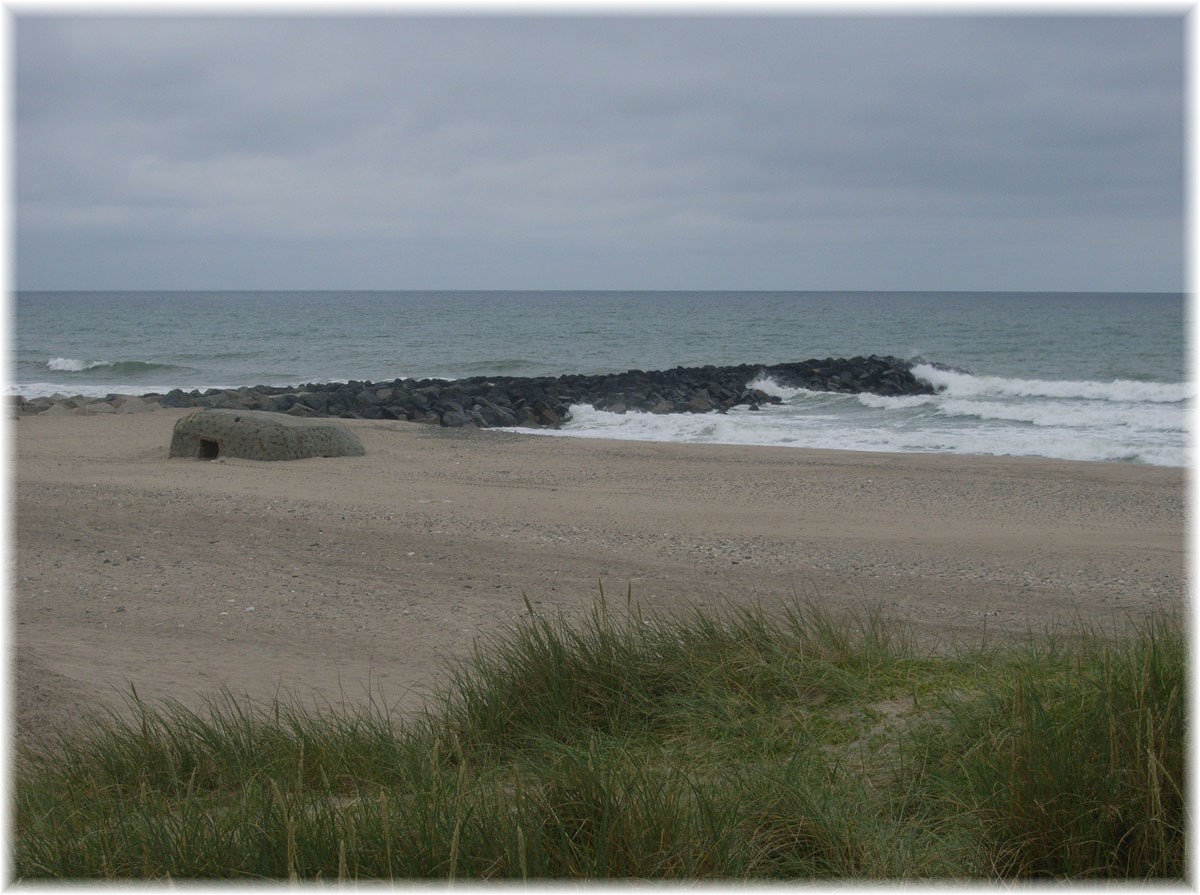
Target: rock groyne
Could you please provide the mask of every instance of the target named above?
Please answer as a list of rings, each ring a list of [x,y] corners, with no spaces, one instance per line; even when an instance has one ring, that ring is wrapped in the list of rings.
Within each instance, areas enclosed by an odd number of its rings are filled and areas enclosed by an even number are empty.
[[[583,403],[609,412],[692,413],[723,412],[740,405],[753,410],[781,399],[752,386],[755,381],[769,379],[784,387],[847,393],[870,393],[888,396],[933,394],[934,388],[912,375],[912,362],[894,357],[874,355],[761,365],[682,367],[657,371],[632,370],[615,374],[532,377],[482,376],[456,380],[402,379],[381,382],[309,383],[293,386],[265,386],[151,393],[139,396],[113,395],[101,398],[55,396],[34,399],[14,398],[18,415],[49,413],[139,412],[159,406],[283,412],[296,416],[405,420],[451,427],[556,427],[570,419],[570,405]]]

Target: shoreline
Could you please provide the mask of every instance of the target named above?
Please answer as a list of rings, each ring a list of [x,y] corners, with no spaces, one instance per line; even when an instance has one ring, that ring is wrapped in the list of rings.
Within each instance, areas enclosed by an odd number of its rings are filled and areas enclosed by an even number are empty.
[[[1104,628],[1151,612],[1183,609],[1186,591],[1186,468],[1127,463],[595,439],[334,419],[360,436],[365,457],[269,462],[222,458],[211,462],[166,459],[173,423],[190,409],[144,413],[23,417],[11,426],[16,457],[14,615],[17,734],[74,718],[85,706],[119,706],[131,683],[145,700],[172,698],[193,706],[223,688],[266,700],[280,690],[331,702],[374,697],[404,709],[417,706],[421,690],[439,684],[446,659],[466,654],[475,639],[524,614],[526,596],[537,611],[585,611],[600,591],[664,612],[731,601],[776,605],[798,597],[845,609],[873,604],[911,625],[929,644],[1024,634],[1080,619]]]
[[[1190,468],[1190,457],[1178,463],[1153,462],[1143,459],[1070,459],[1034,453],[973,453],[961,450],[888,450],[855,447],[833,448],[808,444],[744,440],[658,438],[635,435],[599,435],[592,431],[579,433],[565,429],[577,409],[592,406],[584,404],[562,405],[555,410],[542,408],[553,415],[544,422],[531,421],[530,425],[510,425],[500,419],[475,421],[456,411],[449,411],[456,421],[447,423],[431,411],[428,417],[407,419],[392,416],[342,416],[313,412],[305,404],[291,404],[288,410],[281,410],[250,387],[235,389],[209,389],[203,394],[179,394],[185,403],[171,403],[177,396],[151,392],[141,395],[108,392],[105,396],[76,394],[67,398],[64,394],[27,399],[20,395],[9,395],[10,419],[40,416],[87,416],[99,414],[127,414],[174,410],[232,409],[271,410],[305,418],[326,418],[338,423],[362,419],[415,422],[448,429],[478,428],[531,436],[545,435],[590,440],[634,441],[663,444],[720,445],[744,448],[770,448],[811,451],[833,450],[851,453],[982,457],[995,459],[1018,458],[1072,462],[1141,465],[1184,470]],[[710,409],[658,411],[628,410],[629,416],[661,416],[705,420],[713,414]],[[279,387],[284,401],[306,393]],[[779,399],[762,392],[756,392],[765,403],[779,403]],[[621,409],[618,416],[625,417],[626,411]]]

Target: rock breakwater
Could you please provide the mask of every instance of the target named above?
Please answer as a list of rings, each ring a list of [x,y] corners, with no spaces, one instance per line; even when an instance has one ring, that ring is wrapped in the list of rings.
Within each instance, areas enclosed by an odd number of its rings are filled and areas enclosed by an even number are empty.
[[[781,400],[751,385],[766,378],[784,387],[843,393],[870,393],[888,396],[933,394],[933,387],[912,375],[912,363],[894,356],[817,359],[768,365],[681,367],[657,371],[632,370],[615,374],[544,377],[473,377],[459,380],[401,379],[380,382],[310,383],[294,386],[250,386],[233,389],[181,390],[137,396],[111,395],[101,398],[56,395],[28,400],[18,396],[14,399],[17,415],[112,412],[140,412],[161,406],[274,411],[298,416],[404,420],[450,427],[556,427],[569,420],[572,404],[585,404],[609,412],[692,413],[724,412],[739,405],[754,409]]]

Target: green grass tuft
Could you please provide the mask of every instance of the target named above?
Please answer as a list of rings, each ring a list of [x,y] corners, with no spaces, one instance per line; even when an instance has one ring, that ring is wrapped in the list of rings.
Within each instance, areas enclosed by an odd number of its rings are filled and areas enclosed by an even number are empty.
[[[448,686],[415,715],[399,718],[382,708],[308,707],[288,698],[260,704],[223,693],[200,712],[172,702],[151,706],[137,699],[75,731],[20,745],[16,771],[15,871],[20,879],[695,879],[1178,879],[1184,877],[1184,633],[1178,619],[1153,618],[1118,640],[1088,633],[952,655],[921,655],[904,629],[872,609],[840,618],[802,603],[772,611],[735,607],[671,617],[609,607],[602,596],[588,616],[574,621],[532,613],[451,668]]]

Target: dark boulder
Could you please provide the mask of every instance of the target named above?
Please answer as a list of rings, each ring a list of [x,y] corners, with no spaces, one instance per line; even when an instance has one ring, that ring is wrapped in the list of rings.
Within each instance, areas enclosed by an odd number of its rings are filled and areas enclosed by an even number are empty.
[[[195,406],[194,398],[180,389],[174,389],[158,399],[158,402],[161,406],[171,408],[186,408]]]

